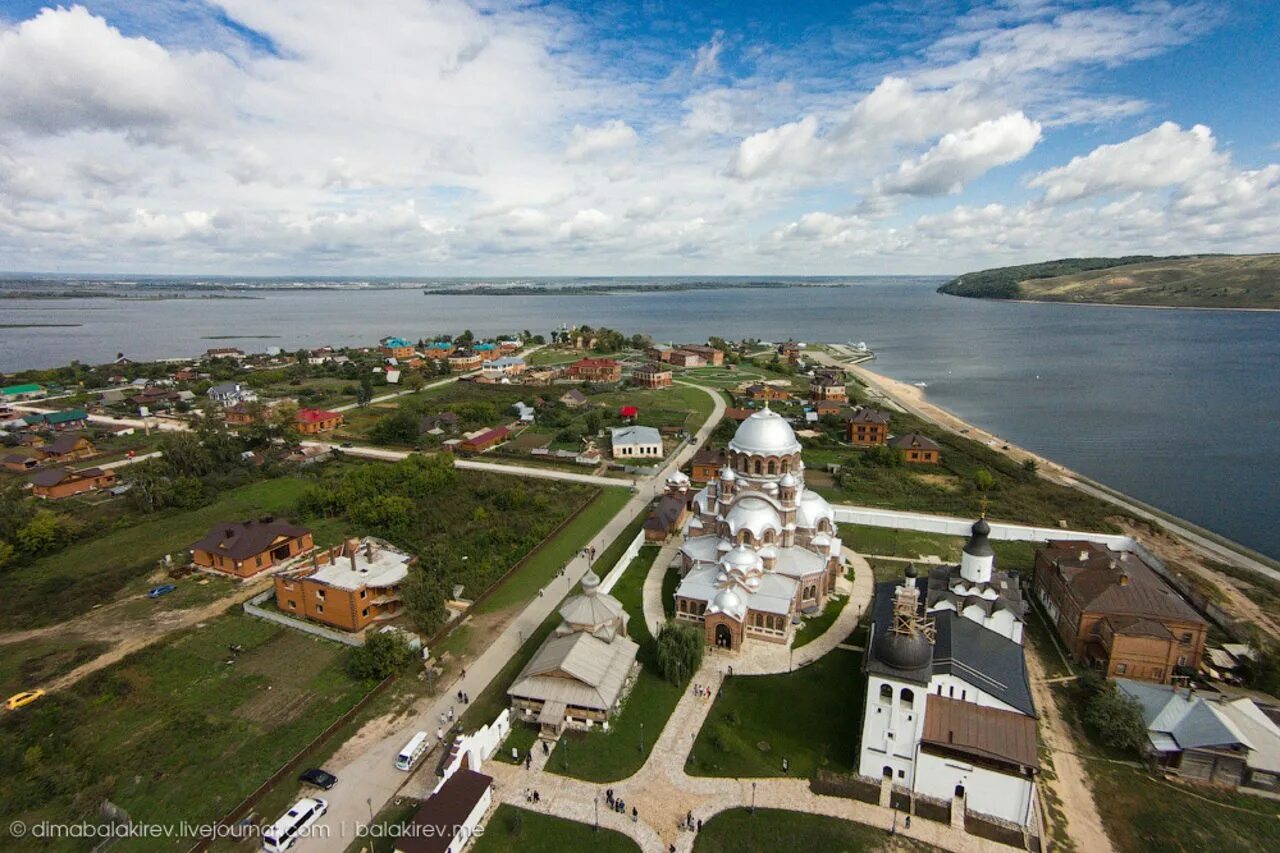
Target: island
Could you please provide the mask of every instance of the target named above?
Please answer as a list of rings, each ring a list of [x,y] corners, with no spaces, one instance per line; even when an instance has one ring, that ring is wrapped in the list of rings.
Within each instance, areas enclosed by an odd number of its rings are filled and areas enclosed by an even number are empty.
[[[941,286],[938,292],[956,296],[993,299],[1159,307],[1280,310],[1280,253],[1248,255],[1130,256],[1111,258],[1072,258],[965,273]]]

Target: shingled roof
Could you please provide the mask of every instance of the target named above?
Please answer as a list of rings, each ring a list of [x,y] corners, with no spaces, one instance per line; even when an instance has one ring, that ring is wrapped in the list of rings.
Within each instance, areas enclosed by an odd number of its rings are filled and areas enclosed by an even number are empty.
[[[219,524],[210,529],[206,536],[193,545],[193,549],[217,554],[238,560],[248,559],[270,549],[281,536],[290,541],[308,533],[307,529],[268,517],[263,519]]]
[[[1168,618],[1201,624],[1204,620],[1135,553],[1114,551],[1096,543],[1052,542],[1040,553],[1061,572],[1067,589],[1083,611],[1130,616],[1141,616],[1149,619]]]

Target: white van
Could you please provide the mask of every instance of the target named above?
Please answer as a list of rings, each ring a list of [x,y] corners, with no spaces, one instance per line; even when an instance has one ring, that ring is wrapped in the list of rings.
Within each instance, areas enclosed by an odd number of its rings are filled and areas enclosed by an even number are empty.
[[[427,732],[419,731],[414,736],[398,753],[395,763],[396,768],[402,771],[410,771],[429,746],[429,736]]]
[[[306,830],[327,811],[327,801],[320,798],[302,798],[289,811],[266,830],[263,835],[263,850],[269,853],[281,853],[291,847]]]

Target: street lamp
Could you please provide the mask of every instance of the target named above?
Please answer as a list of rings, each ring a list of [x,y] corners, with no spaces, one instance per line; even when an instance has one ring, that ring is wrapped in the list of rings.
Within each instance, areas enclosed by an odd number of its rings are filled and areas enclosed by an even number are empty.
[[[599,812],[598,808],[599,800],[599,795],[597,794],[594,799],[595,813],[595,820],[594,831],[599,831]]]
[[[640,752],[643,756],[644,752],[644,725],[643,720],[640,724]]]
[[[757,783],[753,781],[752,784],[752,798],[751,813],[753,816],[756,812],[756,789]]]
[[[372,826],[374,819],[372,809],[372,802],[371,798],[367,798],[367,804],[369,809],[370,819],[370,823]]]

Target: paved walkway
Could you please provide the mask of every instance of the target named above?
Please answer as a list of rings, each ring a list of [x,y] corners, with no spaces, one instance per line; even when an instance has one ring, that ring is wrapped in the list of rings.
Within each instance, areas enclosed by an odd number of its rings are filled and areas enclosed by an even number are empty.
[[[677,558],[683,537],[676,536],[663,544],[648,572],[643,587],[642,597],[643,617],[652,635],[656,636],[666,618],[665,606],[662,600],[662,586],[664,578],[671,564]]]

